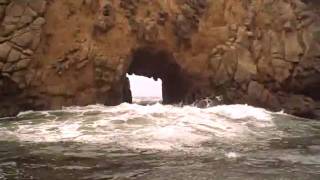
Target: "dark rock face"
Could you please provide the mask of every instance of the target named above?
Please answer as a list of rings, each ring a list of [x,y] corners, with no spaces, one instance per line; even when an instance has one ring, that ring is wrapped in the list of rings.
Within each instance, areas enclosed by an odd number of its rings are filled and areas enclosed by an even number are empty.
[[[283,109],[288,113],[310,117],[319,114],[320,66],[319,56],[320,30],[319,3],[315,1],[299,0],[286,1],[208,0],[159,0],[154,1],[142,0],[81,0],[77,1],[69,0],[52,1],[48,0],[0,0],[0,116],[13,115],[20,111],[26,110],[57,109],[63,106],[96,104],[116,105],[122,102],[131,102],[132,98],[128,81],[125,76],[128,72],[163,80],[164,103],[176,103],[183,102],[189,104],[206,97],[221,96],[225,103],[246,103],[278,111]]]

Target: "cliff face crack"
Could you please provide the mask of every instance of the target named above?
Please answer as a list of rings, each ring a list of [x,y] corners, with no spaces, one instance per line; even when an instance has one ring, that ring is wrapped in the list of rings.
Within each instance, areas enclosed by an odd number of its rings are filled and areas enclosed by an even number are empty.
[[[156,79],[160,78],[163,82],[162,86],[163,104],[169,104],[178,103],[183,101],[188,91],[189,85],[186,74],[182,70],[171,53],[165,50],[151,47],[145,47],[137,49],[133,52],[132,56],[132,60],[128,70],[128,74],[134,74]]]

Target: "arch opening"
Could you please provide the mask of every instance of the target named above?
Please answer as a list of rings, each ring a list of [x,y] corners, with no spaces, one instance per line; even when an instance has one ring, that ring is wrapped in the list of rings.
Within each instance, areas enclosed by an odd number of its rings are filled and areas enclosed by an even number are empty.
[[[129,79],[130,83],[131,94],[132,98],[132,102],[136,103],[140,103],[145,101],[147,102],[151,102],[155,103],[156,102],[162,102],[162,83],[161,79],[158,79],[157,81],[152,78],[148,78],[144,76],[138,76],[134,74],[132,75],[128,75],[127,73],[127,78]]]
[[[155,80],[161,79],[162,83],[162,102],[165,104],[173,104],[183,102],[186,95],[188,91],[189,86],[188,79],[186,75],[181,68],[176,62],[174,57],[171,53],[166,50],[152,47],[143,47],[145,48],[140,48],[134,51],[132,55],[131,63],[128,69],[128,74],[131,75],[146,76],[144,77],[152,78]],[[140,88],[144,88],[142,85]]]

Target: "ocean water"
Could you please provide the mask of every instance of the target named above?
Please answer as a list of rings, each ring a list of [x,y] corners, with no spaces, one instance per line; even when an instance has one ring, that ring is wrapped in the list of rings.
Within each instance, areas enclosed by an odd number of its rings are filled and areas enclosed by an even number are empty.
[[[156,104],[144,106],[136,104],[124,104],[113,107],[108,107],[101,105],[95,105],[84,107],[70,107],[57,111],[32,111],[20,113],[17,117],[0,119],[0,179],[10,179],[80,180],[112,179],[117,180],[127,179],[158,180],[204,180],[208,179],[227,180],[265,180],[269,179],[290,180],[316,180],[320,179],[320,121],[299,118],[281,113],[274,113],[263,109],[245,105],[223,105],[202,109],[191,106],[180,107],[169,105]]]

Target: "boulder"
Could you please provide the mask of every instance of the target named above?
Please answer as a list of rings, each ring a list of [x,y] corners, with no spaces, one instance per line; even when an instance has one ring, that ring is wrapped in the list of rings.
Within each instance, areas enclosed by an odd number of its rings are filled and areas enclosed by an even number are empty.
[[[20,61],[16,63],[15,68],[16,71],[24,69],[26,69],[32,60],[30,59],[24,59],[20,60]]]
[[[9,54],[7,60],[7,62],[14,63],[12,62],[17,62],[20,58],[21,54],[18,50],[14,49],[12,49]]]
[[[23,14],[25,10],[26,6],[25,2],[26,3],[28,2],[20,1],[12,1],[7,7],[6,12],[6,16],[9,17],[21,17]]]
[[[39,30],[37,31],[41,30],[41,28],[46,22],[46,21],[43,17],[39,17],[35,19],[30,25],[30,29],[33,30]]]
[[[249,98],[256,101],[261,101],[259,100],[264,99],[260,97],[263,95],[264,89],[265,89],[263,85],[255,81],[251,81],[248,86],[248,92]]]
[[[18,28],[22,28],[23,27],[27,24],[30,24],[34,19],[37,15],[38,14],[31,9],[32,8],[26,7],[24,11],[22,16],[19,19]]]
[[[4,44],[0,44],[0,61],[6,61],[8,56],[11,49],[11,46],[6,43],[2,43]]]
[[[282,97],[282,101],[285,103],[281,105],[287,113],[296,115],[298,116],[313,117],[315,112],[315,101],[312,99],[303,95],[288,95],[290,96]]]
[[[18,45],[19,46],[24,48],[29,47],[29,46],[32,42],[34,37],[33,33],[32,33],[29,31],[26,32],[15,36],[14,36],[11,41]]]

